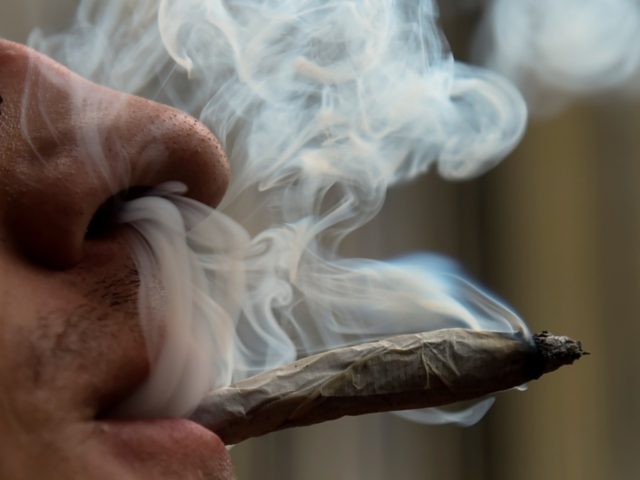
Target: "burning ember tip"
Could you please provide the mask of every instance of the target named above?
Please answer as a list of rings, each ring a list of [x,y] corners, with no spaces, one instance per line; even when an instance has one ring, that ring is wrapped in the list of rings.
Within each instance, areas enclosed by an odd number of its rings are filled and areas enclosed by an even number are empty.
[[[572,339],[566,336],[560,336],[554,335],[548,331],[544,330],[534,335],[533,340],[542,358],[543,364],[543,373],[548,373],[558,369],[562,366],[571,364],[585,355],[589,355],[589,352],[584,351],[581,342]]]

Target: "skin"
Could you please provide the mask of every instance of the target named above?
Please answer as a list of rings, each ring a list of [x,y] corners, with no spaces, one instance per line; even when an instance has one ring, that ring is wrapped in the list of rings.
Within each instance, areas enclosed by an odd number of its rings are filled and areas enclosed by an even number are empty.
[[[121,226],[87,238],[87,228],[97,209],[112,195],[133,186],[148,186],[175,179],[188,185],[188,196],[214,207],[221,200],[227,186],[230,170],[216,138],[195,119],[162,105],[106,89],[78,77],[55,62],[20,45],[0,40],[0,291],[0,479],[229,479],[233,477],[226,449],[215,435],[193,424],[174,429],[173,423],[147,422],[142,429],[133,422],[106,421],[100,416],[139,385],[149,373],[149,360],[139,325],[137,306],[138,279]]]

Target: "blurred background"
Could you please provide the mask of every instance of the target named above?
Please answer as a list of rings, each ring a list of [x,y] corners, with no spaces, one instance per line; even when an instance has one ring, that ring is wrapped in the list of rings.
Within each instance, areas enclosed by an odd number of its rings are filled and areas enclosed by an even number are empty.
[[[640,193],[640,97],[601,93],[577,98],[545,117],[533,117],[521,144],[501,165],[474,181],[446,183],[433,173],[390,191],[382,214],[345,243],[345,255],[382,258],[414,250],[430,250],[456,258],[475,278],[508,302],[523,316],[533,331],[545,329],[579,338],[593,355],[529,385],[527,392],[512,391],[501,394],[487,416],[474,427],[424,426],[388,414],[345,419],[314,427],[282,432],[245,443],[231,450],[239,480],[353,480],[410,479],[565,480],[640,479],[639,431],[640,427],[640,362],[635,348],[640,336]],[[22,42],[35,25],[57,30],[70,22],[76,2],[67,0],[0,2],[0,36]],[[442,24],[457,60],[467,60],[473,51],[474,36],[486,2],[459,2],[462,8],[443,5]]]

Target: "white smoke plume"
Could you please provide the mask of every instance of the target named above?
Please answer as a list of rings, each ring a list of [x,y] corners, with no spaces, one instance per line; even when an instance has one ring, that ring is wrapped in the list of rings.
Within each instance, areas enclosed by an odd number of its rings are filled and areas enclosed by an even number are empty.
[[[149,382],[122,408],[131,415],[183,415],[194,409],[206,391],[316,351],[393,334],[450,327],[513,331],[528,335],[527,327],[515,314],[465,279],[453,264],[422,253],[386,262],[338,257],[340,241],[379,212],[387,189],[435,167],[446,178],[459,179],[481,174],[502,159],[520,139],[526,122],[526,106],[517,90],[495,73],[455,62],[438,27],[436,6],[430,1],[398,0],[226,0],[109,0],[83,0],[71,30],[48,37],[36,30],[30,44],[98,83],[160,100],[195,115],[216,133],[231,160],[232,178],[229,192],[216,212],[180,197],[176,185],[165,186],[149,196],[128,203],[121,220],[133,224],[132,244],[142,279],[141,311],[143,320],[154,316],[145,300],[145,286],[160,281],[166,293],[164,340],[159,342],[152,326],[145,327],[154,364]],[[429,420],[476,421],[478,415],[435,417],[432,410]]]
[[[640,0],[493,0],[487,9],[476,39],[477,56],[482,63],[513,80],[523,92],[532,111],[542,113],[557,111],[573,98],[618,90],[633,90],[633,84],[640,83]]]

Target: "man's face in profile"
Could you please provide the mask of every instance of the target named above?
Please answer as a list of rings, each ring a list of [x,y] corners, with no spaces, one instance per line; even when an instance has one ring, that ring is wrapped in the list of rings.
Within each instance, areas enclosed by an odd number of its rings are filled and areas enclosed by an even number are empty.
[[[205,127],[186,115],[159,104],[114,92],[83,80],[52,61],[20,45],[0,40],[0,279],[0,479],[132,479],[197,478],[226,479],[232,477],[227,450],[214,434],[182,420],[116,421],[106,419],[110,408],[129,395],[149,374],[149,360],[138,320],[138,277],[123,236],[123,227],[94,229],[95,212],[114,194],[175,179],[188,185],[188,196],[214,207],[220,201],[228,182],[228,165],[216,139]]]

